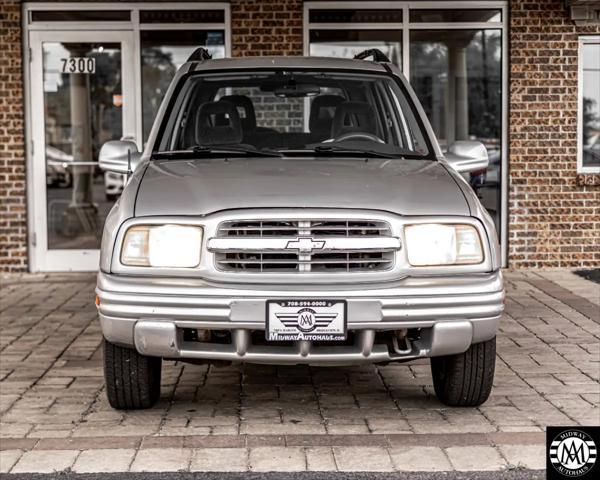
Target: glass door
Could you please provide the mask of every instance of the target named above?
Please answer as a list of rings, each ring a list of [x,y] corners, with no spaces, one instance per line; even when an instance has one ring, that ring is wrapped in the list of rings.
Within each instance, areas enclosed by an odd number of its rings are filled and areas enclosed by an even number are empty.
[[[73,270],[86,271],[96,270],[98,266],[100,241],[105,218],[124,185],[124,179],[119,175],[106,174],[98,168],[98,152],[105,141],[135,136],[135,113],[133,32],[97,31],[75,32],[39,31],[30,33],[31,59],[31,112],[33,200],[33,212],[34,226],[30,246],[31,265],[35,271]]]

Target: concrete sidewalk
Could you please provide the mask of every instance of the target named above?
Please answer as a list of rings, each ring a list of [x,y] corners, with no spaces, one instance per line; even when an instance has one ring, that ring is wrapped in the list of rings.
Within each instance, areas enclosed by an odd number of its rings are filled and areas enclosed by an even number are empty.
[[[447,408],[434,399],[428,361],[377,367],[369,366],[342,368],[277,367],[246,365],[219,368],[164,362],[162,401],[150,411],[118,412],[108,407],[103,386],[100,346],[101,337],[93,303],[94,275],[23,275],[2,277],[0,361],[0,472],[47,472],[69,470],[76,472],[205,471],[463,471],[503,470],[517,467],[543,469],[546,425],[599,424],[600,384],[600,286],[566,271],[528,272],[507,272],[507,309],[499,333],[496,384],[489,402],[478,408]]]

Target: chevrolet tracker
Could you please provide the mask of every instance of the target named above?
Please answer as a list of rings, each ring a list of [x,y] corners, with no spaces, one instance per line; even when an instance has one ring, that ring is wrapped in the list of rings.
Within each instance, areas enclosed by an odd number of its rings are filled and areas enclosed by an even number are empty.
[[[104,340],[104,364],[108,398],[113,407],[122,409],[149,408],[159,399],[162,360],[325,365],[402,362],[429,357],[436,396],[447,405],[470,406],[482,404],[490,394],[494,375],[496,334],[504,299],[499,249],[494,224],[461,173],[484,170],[488,163],[487,148],[475,141],[456,141],[443,153],[415,93],[397,68],[378,51],[368,51],[354,59],[285,57],[214,60],[201,48],[178,71],[164,99],[143,154],[131,140],[111,141],[102,146],[99,162],[106,171],[129,175],[127,185],[105,222],[97,287],[97,304]]]

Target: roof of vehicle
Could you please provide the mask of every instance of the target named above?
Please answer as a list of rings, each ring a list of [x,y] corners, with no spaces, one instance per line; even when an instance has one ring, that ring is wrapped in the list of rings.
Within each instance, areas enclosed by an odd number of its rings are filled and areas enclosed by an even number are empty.
[[[269,68],[303,68],[326,69],[356,70],[378,72],[385,72],[386,70],[382,64],[378,62],[340,58],[322,57],[284,56],[274,56],[272,57],[253,57],[216,59],[200,61],[192,61],[190,67],[190,71],[207,70],[240,69]]]

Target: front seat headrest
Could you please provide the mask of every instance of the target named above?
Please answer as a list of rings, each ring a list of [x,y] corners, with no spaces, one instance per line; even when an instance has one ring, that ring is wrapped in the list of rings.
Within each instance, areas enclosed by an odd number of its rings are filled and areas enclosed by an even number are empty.
[[[220,101],[216,102],[208,102],[201,105],[196,115],[196,144],[204,146],[214,145],[237,144],[241,143],[243,136],[240,118],[237,109],[234,104],[226,101]],[[217,124],[217,119],[221,119],[224,124]]]
[[[309,121],[309,129],[311,133],[326,132],[330,131],[336,107],[345,100],[342,96],[326,94],[317,96],[312,100]]]
[[[242,95],[228,95],[220,98],[220,101],[226,101],[234,104],[236,108],[243,110],[244,114],[240,119],[242,127],[244,133],[248,133],[254,131],[257,125],[256,120],[256,116],[254,106],[252,100],[248,96]]]
[[[358,102],[348,101],[339,104],[336,109],[331,129],[331,137],[335,139],[343,134],[351,132],[362,132],[376,134],[377,132],[374,109],[367,102]]]

